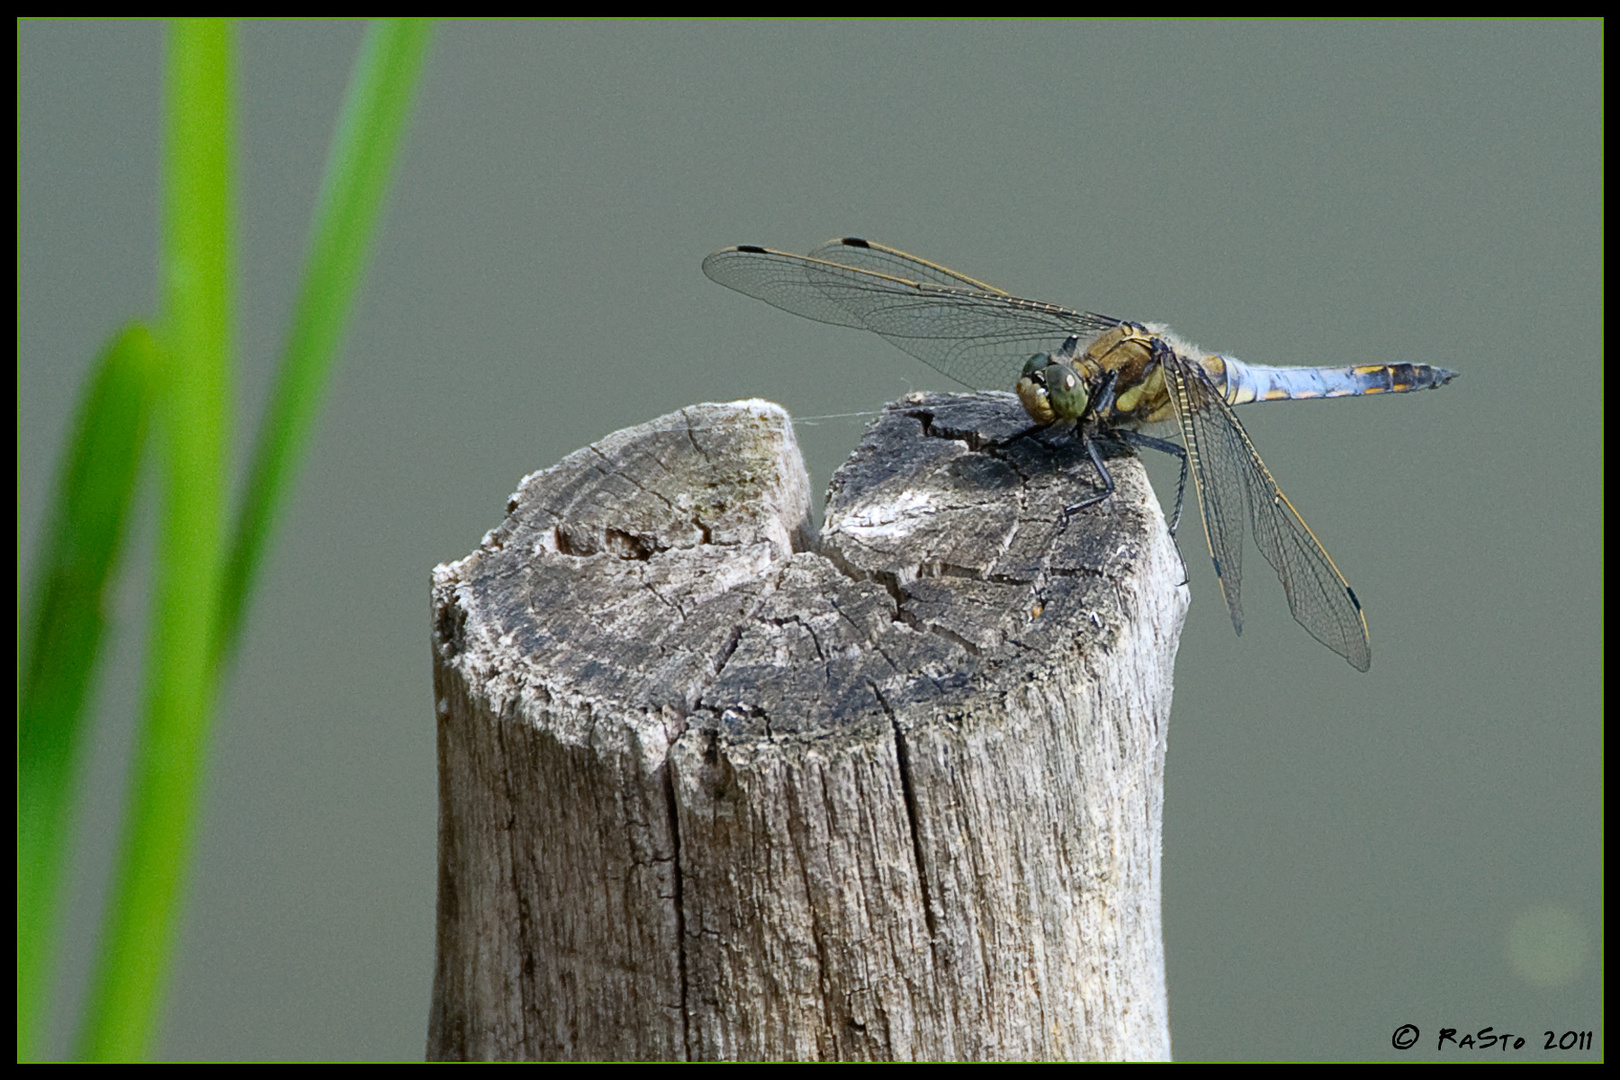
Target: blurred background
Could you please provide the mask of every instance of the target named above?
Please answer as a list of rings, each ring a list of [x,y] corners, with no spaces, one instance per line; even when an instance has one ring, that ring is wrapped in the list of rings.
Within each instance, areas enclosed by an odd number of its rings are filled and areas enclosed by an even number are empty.
[[[1195,521],[1181,535],[1194,597],[1179,652],[1167,771],[1164,907],[1173,1047],[1178,1058],[1602,1057],[1603,27],[1591,22],[1517,23],[459,23],[441,26],[380,238],[310,459],[265,572],[226,697],[161,1054],[175,1058],[418,1058],[424,1049],[434,932],[436,793],[427,588],[430,567],[471,551],[523,476],[614,430],[698,401],[766,396],[802,418],[856,413],[945,380],[874,336],[800,320],[710,283],[698,263],[711,249],[742,242],[803,251],[837,234],[876,238],[1034,299],[1168,324],[1206,347],[1260,363],[1435,362],[1462,372],[1450,387],[1418,395],[1253,407],[1242,416],[1273,472],[1358,592],[1371,628],[1375,664],[1364,676],[1306,636],[1251,546],[1243,637],[1234,637]],[[113,329],[156,306],[162,25],[73,21],[18,23],[18,575],[26,596],[52,470],[84,372]],[[245,454],[280,350],[325,153],[362,24],[246,22],[240,29],[238,445]],[[89,760],[59,1012],[77,1014],[102,903],[139,692],[147,581],[135,573],[124,588]],[[818,492],[860,435],[861,418],[802,423],[799,434]],[[1525,1036],[1523,1049],[1433,1053],[1439,1029]],[[1595,1032],[1588,1051],[1541,1050],[1567,1030]],[[1153,461],[1161,498],[1173,497],[1172,463]],[[1390,1042],[1402,1023],[1423,1033],[1403,1055]]]

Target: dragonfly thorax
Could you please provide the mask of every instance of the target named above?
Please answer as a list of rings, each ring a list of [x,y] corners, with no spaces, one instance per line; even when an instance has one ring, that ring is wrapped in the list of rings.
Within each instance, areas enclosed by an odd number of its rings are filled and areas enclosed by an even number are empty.
[[[1042,427],[1066,420],[1088,419],[1101,428],[1137,428],[1174,418],[1162,368],[1163,350],[1174,347],[1158,328],[1150,329],[1139,324],[1121,323],[1082,345],[1073,337],[1054,354],[1038,354],[1027,361],[1016,391],[1028,415]]]
[[[1096,337],[1075,357],[1074,364],[1091,385],[1100,385],[1111,376],[1113,380],[1111,401],[1097,403],[1097,423],[1104,428],[1137,428],[1175,419],[1161,360],[1165,350],[1175,351],[1180,341],[1171,337],[1160,327],[1124,322]]]

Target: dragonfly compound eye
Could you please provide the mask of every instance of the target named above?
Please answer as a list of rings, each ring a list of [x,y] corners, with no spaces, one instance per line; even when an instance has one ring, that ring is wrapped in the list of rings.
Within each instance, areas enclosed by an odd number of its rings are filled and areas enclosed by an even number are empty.
[[[1083,415],[1089,403],[1089,393],[1084,380],[1076,369],[1066,364],[1053,363],[1046,368],[1044,374],[1047,397],[1056,416],[1061,419],[1076,419]]]

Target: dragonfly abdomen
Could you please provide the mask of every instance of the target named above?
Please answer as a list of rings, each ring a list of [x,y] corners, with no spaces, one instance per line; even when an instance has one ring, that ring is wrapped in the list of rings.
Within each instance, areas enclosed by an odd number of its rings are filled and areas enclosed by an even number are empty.
[[[1225,398],[1232,405],[1256,401],[1309,399],[1410,392],[1438,387],[1450,381],[1456,373],[1447,369],[1424,364],[1403,363],[1335,368],[1287,367],[1248,364],[1229,357],[1209,357],[1202,363],[1207,371],[1219,366],[1225,369]]]

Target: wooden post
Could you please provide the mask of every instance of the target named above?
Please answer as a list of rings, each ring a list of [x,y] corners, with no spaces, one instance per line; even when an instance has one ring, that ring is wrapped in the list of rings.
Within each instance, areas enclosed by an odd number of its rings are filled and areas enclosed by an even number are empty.
[[[1166,1059],[1170,1053],[1160,912],[1162,780],[1174,654],[1185,607],[1184,571],[1137,460],[1114,456],[1115,496],[1066,518],[1061,508],[1099,489],[1082,447],[1066,432],[1011,438],[1027,425],[1009,395],[922,395],[889,407],[834,479],[820,541],[812,535],[809,488],[787,414],[764,401],[698,406],[613,435],[522,481],[503,523],[470,555],[433,572],[434,648],[440,779],[438,941],[427,1056],[440,1059]]]

